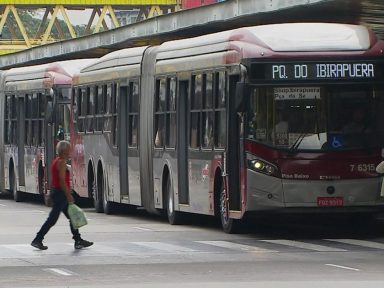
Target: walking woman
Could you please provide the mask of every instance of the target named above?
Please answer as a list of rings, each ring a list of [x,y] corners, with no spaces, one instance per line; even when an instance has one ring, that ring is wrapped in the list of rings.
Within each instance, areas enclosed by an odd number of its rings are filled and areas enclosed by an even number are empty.
[[[71,193],[70,184],[70,174],[67,168],[67,160],[69,159],[71,151],[70,143],[66,141],[59,141],[56,146],[56,150],[57,156],[52,163],[51,168],[52,181],[50,194],[53,204],[53,206],[48,217],[37,234],[31,245],[36,248],[43,250],[49,249],[43,243],[44,236],[47,234],[51,227],[55,225],[62,211],[68,219],[70,219],[67,211],[68,207],[68,203],[74,203],[74,199]],[[72,227],[71,220],[70,223],[70,228],[75,242],[74,247],[75,249],[79,249],[91,246],[94,243],[82,239],[78,230]]]

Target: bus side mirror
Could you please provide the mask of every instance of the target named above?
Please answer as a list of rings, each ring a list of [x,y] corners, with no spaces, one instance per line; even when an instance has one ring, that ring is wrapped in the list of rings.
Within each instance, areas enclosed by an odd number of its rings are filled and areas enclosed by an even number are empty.
[[[244,83],[238,82],[236,85],[236,92],[235,99],[236,111],[239,112],[244,112],[245,110],[245,95],[248,95],[249,86],[248,85]]]

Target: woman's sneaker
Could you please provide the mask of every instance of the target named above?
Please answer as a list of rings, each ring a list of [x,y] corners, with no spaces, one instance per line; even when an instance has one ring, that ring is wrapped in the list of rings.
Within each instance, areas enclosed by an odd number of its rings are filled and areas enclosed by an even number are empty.
[[[76,249],[80,249],[88,247],[93,245],[95,243],[81,239],[76,241],[75,240],[74,248]]]

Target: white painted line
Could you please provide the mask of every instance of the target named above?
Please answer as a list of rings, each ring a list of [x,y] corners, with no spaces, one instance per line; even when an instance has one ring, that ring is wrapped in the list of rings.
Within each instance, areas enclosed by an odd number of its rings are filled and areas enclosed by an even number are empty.
[[[45,211],[37,210],[14,210],[10,211],[1,211],[1,214],[10,214],[21,213],[19,214],[24,213],[46,213]]]
[[[239,250],[243,251],[258,252],[277,252],[279,251],[267,249],[259,247],[247,245],[224,241],[196,241],[194,242],[205,244],[219,247],[224,248]]]
[[[74,274],[74,273],[68,270],[64,269],[50,268],[46,268],[48,269],[44,269],[44,270],[53,272],[60,275],[66,276],[70,276]]]
[[[43,251],[33,247],[31,245],[27,244],[6,244],[0,246],[3,247],[12,251],[14,251],[14,253],[18,253],[15,256],[19,257],[19,255],[35,256],[40,254],[44,252]],[[41,253],[37,253],[37,251],[39,252]]]
[[[159,250],[170,252],[195,252],[196,250],[185,247],[184,247],[177,245],[159,242],[130,242],[136,245],[142,246],[154,249]]]
[[[379,249],[384,250],[384,244],[376,242],[363,240],[351,239],[326,239],[324,240],[330,241],[353,245],[361,246],[369,248]]]
[[[0,204],[0,206],[5,207],[7,206],[4,204]]]
[[[326,264],[324,265],[329,266],[343,269],[355,271],[360,271],[360,269],[350,267],[338,265],[332,264]]]
[[[261,241],[276,244],[288,246],[290,246],[303,249],[313,250],[319,252],[346,252],[347,250],[342,249],[338,248],[334,248],[326,246],[309,243],[301,242],[302,241],[284,240],[259,240]]]
[[[145,231],[154,231],[152,229],[141,227],[131,227],[134,229]]]

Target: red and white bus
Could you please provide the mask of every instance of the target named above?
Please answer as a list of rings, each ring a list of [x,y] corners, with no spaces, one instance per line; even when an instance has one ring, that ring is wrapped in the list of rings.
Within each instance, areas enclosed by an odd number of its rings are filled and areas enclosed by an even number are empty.
[[[1,182],[1,190],[7,190],[13,193],[15,201],[21,201],[25,193],[39,194],[43,196],[47,195],[47,181],[51,178],[47,167],[55,155],[55,140],[69,140],[71,119],[70,112],[72,76],[93,60],[70,60],[68,61],[58,62],[27,67],[14,68],[3,72],[1,76],[0,103],[0,132],[2,136],[0,140],[1,158],[0,164]]]
[[[158,46],[125,49],[108,54],[85,68],[75,77],[73,107],[75,124],[72,139],[75,151],[72,162],[74,188],[82,197],[93,197],[97,211],[111,213],[114,202],[145,207],[149,212],[167,211],[169,222],[174,225],[182,220],[183,212],[220,216],[224,232],[234,232],[239,222],[245,215],[263,211],[334,212],[377,212],[384,207],[384,195],[381,191],[382,178],[374,169],[383,158],[384,132],[384,101],[383,78],[384,42],[380,40],[366,27],[354,25],[319,23],[292,23],[249,27],[188,39],[166,42]]]

